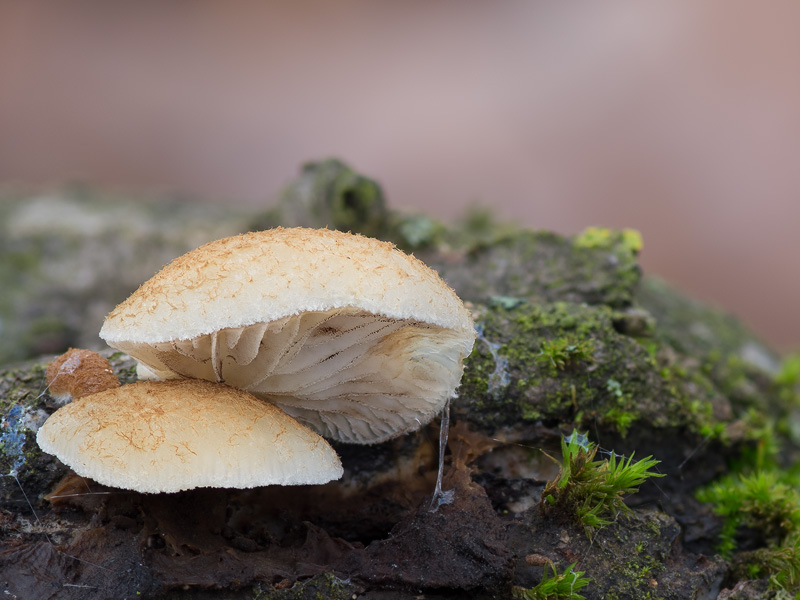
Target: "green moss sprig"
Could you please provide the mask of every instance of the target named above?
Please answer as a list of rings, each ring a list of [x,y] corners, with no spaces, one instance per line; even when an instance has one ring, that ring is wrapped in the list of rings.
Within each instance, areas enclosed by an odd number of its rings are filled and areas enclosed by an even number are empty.
[[[636,230],[627,228],[620,231],[603,227],[588,227],[572,240],[574,244],[577,248],[610,248],[618,247],[634,254],[638,254],[642,250],[643,244],[641,233]]]
[[[531,588],[513,587],[513,598],[523,600],[583,600],[584,596],[578,593],[583,588],[590,583],[591,579],[583,577],[584,571],[574,571],[577,562],[570,565],[563,573],[559,574],[551,562],[549,566],[552,573],[548,573],[548,567],[545,568],[543,577],[539,584]]]
[[[794,487],[780,481],[778,472],[761,470],[752,474],[735,476],[730,475],[698,491],[697,496],[700,501],[711,503],[715,513],[725,518],[718,549],[724,558],[730,559],[737,546],[736,535],[739,529],[744,526],[760,531],[767,545],[774,548],[781,546],[800,534],[800,495]]]
[[[539,353],[535,357],[537,362],[541,363],[548,364],[555,370],[564,370],[565,368],[574,366],[581,362],[589,362],[593,360],[593,355],[594,347],[592,341],[588,339],[578,341],[574,341],[565,337],[552,340],[544,340],[541,344]]]
[[[619,457],[612,451],[607,458],[595,461],[598,445],[587,441],[583,435],[574,432],[568,438],[562,438],[562,459],[558,476],[546,484],[540,505],[543,510],[558,510],[573,515],[584,528],[587,535],[591,538],[595,531],[608,525],[620,514],[628,515],[632,511],[623,501],[624,496],[636,492],[641,484],[651,477],[662,477],[662,474],[651,471],[660,461],[648,457],[635,462],[632,457]]]
[[[780,370],[775,377],[775,383],[778,388],[779,394],[785,401],[795,403],[800,399],[800,352],[786,356],[782,362]]]
[[[750,579],[754,579],[769,576],[769,584],[772,589],[793,594],[787,597],[796,598],[799,594],[795,595],[800,585],[800,538],[795,538],[792,542],[776,548],[761,548],[753,551],[740,553],[734,561],[735,567],[745,566],[742,576]]]
[[[723,558],[731,560],[734,570],[744,578],[753,578],[769,577],[770,589],[795,597],[800,591],[800,493],[797,488],[798,478],[795,469],[782,470],[767,459],[763,466],[748,474],[728,475],[697,492],[697,497],[700,501],[711,503],[715,512],[724,518],[718,549]],[[737,535],[743,526],[759,532],[763,538],[764,547],[749,551],[737,552]]]

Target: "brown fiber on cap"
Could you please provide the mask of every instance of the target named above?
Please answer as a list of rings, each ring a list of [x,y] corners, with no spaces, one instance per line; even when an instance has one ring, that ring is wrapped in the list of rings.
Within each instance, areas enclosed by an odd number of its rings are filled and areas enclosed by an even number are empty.
[[[42,450],[55,455],[78,474],[109,486],[145,492],[172,492],[199,487],[222,487],[245,488],[269,485],[291,485],[323,483],[341,477],[342,467],[337,455],[325,440],[275,407],[240,390],[205,381],[181,380],[136,383],[84,397],[57,410],[38,431],[37,440]]]
[[[325,230],[279,228],[217,240],[179,257],[143,285],[107,317],[100,334],[110,345],[134,356],[157,378],[192,377],[224,382],[269,400],[329,438],[348,442],[377,443],[418,428],[435,416],[454,393],[463,372],[462,360],[471,351],[475,335],[469,312],[436,272],[387,243],[357,235]]]

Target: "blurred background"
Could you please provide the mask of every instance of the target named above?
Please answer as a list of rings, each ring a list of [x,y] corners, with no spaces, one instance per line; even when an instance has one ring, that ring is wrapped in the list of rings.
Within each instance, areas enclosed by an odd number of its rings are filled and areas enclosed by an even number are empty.
[[[0,185],[46,188],[76,181],[119,189],[175,192],[189,199],[267,207],[303,162],[335,155],[382,184],[391,204],[450,220],[472,205],[490,206],[500,218],[572,235],[590,225],[637,228],[644,236],[643,266],[694,295],[735,312],[772,345],[785,350],[799,347],[800,167],[800,2],[780,0],[767,4],[732,0],[647,3],[619,1],[610,3],[426,1],[319,0],[284,3],[196,0],[192,2],[60,2],[0,0]]]

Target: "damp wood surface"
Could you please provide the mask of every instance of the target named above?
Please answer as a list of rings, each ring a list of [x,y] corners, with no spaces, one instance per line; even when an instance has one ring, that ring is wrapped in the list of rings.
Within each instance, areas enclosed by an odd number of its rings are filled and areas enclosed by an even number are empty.
[[[355,193],[364,190],[362,217],[336,214],[359,203],[328,202],[321,216],[288,214],[288,201],[247,221],[253,228],[279,224],[336,225],[336,219],[402,247],[439,272],[472,310],[479,335],[453,403],[443,489],[453,490],[453,502],[430,511],[438,460],[438,420],[415,433],[372,446],[334,444],[345,470],[341,480],[318,486],[191,490],[174,494],[145,494],[109,488],[73,475],[62,463],[38,450],[33,432],[56,407],[43,381],[52,353],[0,367],[0,588],[8,598],[292,599],[297,598],[510,598],[514,587],[531,588],[541,581],[550,563],[560,572],[575,563],[591,582],[579,592],[586,598],[737,598],[731,591],[738,584],[776,598],[765,574],[746,584],[734,561],[717,555],[723,519],[696,498],[697,490],[729,472],[737,461],[767,444],[779,444],[784,464],[795,462],[798,447],[790,425],[797,399],[780,381],[781,360],[732,317],[687,298],[659,280],[643,277],[636,262],[641,242],[629,231],[591,230],[573,238],[499,225],[480,214],[448,227],[423,216],[405,216],[387,209],[368,180],[354,179]],[[546,482],[556,476],[561,438],[577,428],[605,453],[658,459],[661,476],[626,499],[632,514],[620,515],[589,538],[581,525],[564,513],[543,513],[539,504]],[[136,381],[134,362],[124,353],[103,351],[123,384]],[[343,165],[326,164],[301,176],[342,177]],[[744,532],[741,546],[752,551],[764,545],[757,532]]]

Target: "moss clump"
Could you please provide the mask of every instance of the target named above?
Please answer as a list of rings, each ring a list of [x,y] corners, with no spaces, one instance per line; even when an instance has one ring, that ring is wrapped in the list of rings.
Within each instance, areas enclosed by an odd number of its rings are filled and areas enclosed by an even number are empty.
[[[785,357],[778,372],[775,376],[775,385],[782,400],[787,404],[796,406],[800,405],[800,353],[789,355]]]
[[[523,293],[492,296],[476,311],[479,336],[474,351],[466,362],[465,374],[453,412],[456,419],[465,419],[479,429],[490,433],[507,428],[516,430],[531,422],[565,431],[578,428],[595,431],[604,443],[652,454],[660,443],[668,441],[673,455],[668,464],[681,467],[688,456],[702,457],[694,451],[711,443],[721,445],[726,459],[737,455],[746,445],[759,445],[770,427],[782,438],[794,436],[800,442],[800,433],[786,417],[793,409],[797,386],[791,360],[776,383],[770,373],[769,355],[742,326],[730,327],[730,319],[711,310],[676,297],[675,301],[689,323],[677,321],[663,313],[671,303],[668,291],[653,304],[656,314],[641,306],[614,308],[611,297],[601,304],[560,301],[533,301]],[[599,251],[595,246],[586,246],[573,252],[590,253]],[[774,426],[767,426],[772,414],[782,415]],[[542,288],[534,286],[535,293],[546,295]],[[546,254],[540,237],[536,239],[540,249]]]
[[[561,338],[553,340],[546,340],[541,343],[537,360],[541,363],[549,364],[554,370],[562,370],[576,366],[582,363],[591,362],[593,359],[593,344],[588,340],[577,340],[573,341],[567,338]]]
[[[675,519],[657,511],[640,508],[633,508],[628,518],[620,519],[597,531],[591,539],[586,536],[581,525],[571,518],[558,518],[554,512],[530,511],[527,528],[511,527],[510,533],[518,545],[531,538],[531,545],[525,551],[554,564],[557,573],[563,572],[573,561],[578,560],[577,567],[591,578],[591,583],[580,591],[591,600],[640,598],[659,599],[677,599],[703,597],[714,580],[720,581],[725,573],[725,565],[717,558],[698,561],[696,556],[685,556],[675,552],[680,546],[681,528]],[[541,567],[525,568],[520,565],[518,583],[529,589],[541,580]],[[667,483],[670,476],[659,481]]]
[[[800,491],[800,460],[787,468],[781,468],[777,461],[780,455],[779,444],[768,427],[761,444],[753,451],[743,453],[742,459],[732,464],[734,471],[696,492],[698,500],[711,504],[715,513],[722,517],[723,521],[719,536],[718,550],[722,556],[731,561],[734,573],[740,578],[766,578],[774,593],[800,593]],[[747,550],[738,549],[745,542]]]
[[[619,515],[628,515],[632,512],[623,501],[624,496],[638,491],[639,486],[649,478],[664,476],[651,470],[660,462],[649,457],[633,462],[633,455],[627,458],[618,457],[612,450],[605,459],[595,460],[598,449],[597,445],[588,441],[584,436],[574,432],[567,438],[562,440],[562,458],[559,472],[556,478],[548,482],[543,491],[540,506],[546,512],[553,510],[572,516],[582,525],[589,538],[599,529],[609,525]]]
[[[795,538],[792,542],[776,547],[762,548],[749,552],[744,552],[737,556],[733,563],[735,572],[740,579],[767,579],[769,589],[775,593],[774,597],[779,599],[797,598],[800,593],[800,539]]]
[[[759,532],[762,543],[773,547],[782,545],[791,538],[800,534],[800,496],[795,487],[781,481],[782,477],[778,472],[762,470],[749,475],[730,475],[697,492],[698,499],[713,504],[715,512],[726,519],[721,533],[719,549],[723,557],[730,558],[737,546],[736,533],[740,528],[746,527]]]
[[[643,249],[643,242],[641,234],[637,230],[631,229],[615,230],[607,228],[597,227],[589,227],[575,237],[573,242],[576,248],[600,248],[613,249],[617,248],[637,255]]]
[[[533,587],[528,589],[517,587],[513,589],[513,597],[522,600],[582,600],[586,598],[578,592],[589,584],[591,580],[583,576],[584,571],[575,571],[576,562],[565,569],[562,573],[558,573],[554,565],[549,564],[550,572],[545,567],[545,573],[540,583]]]
[[[597,427],[623,435],[639,420],[658,427],[687,426],[691,418],[683,408],[684,397],[678,387],[664,378],[647,348],[634,338],[620,333],[615,329],[615,311],[609,307],[561,302],[537,304],[517,300],[494,303],[481,313],[479,321],[479,340],[467,363],[458,401],[453,412],[460,418],[500,427],[526,421],[540,421],[566,428],[579,427]],[[505,386],[498,391],[498,365],[505,370]]]
[[[767,419],[751,410],[754,419],[760,419],[761,423],[755,446],[745,448],[739,458],[729,462],[730,472],[716,481],[696,491],[696,497],[703,502],[710,503],[714,512],[722,518],[717,549],[723,557],[730,560],[734,577],[741,579],[764,579],[775,597],[796,597],[800,592],[800,465],[792,446],[791,436],[785,437],[780,434],[773,419]],[[776,378],[779,390],[795,389],[794,377],[783,370]]]

